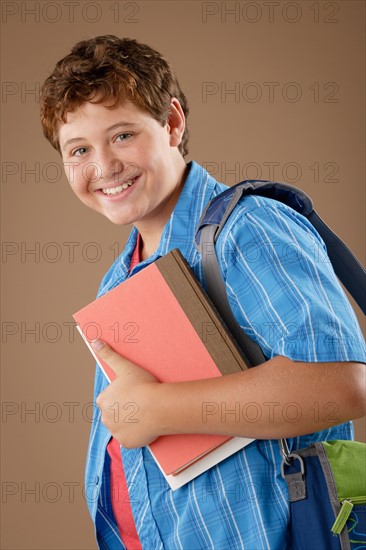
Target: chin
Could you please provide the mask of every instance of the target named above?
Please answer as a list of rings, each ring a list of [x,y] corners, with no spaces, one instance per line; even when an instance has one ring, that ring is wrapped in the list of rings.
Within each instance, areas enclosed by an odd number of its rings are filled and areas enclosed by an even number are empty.
[[[128,225],[133,223],[133,220],[127,219],[125,217],[113,216],[105,215],[104,213],[104,215],[112,224],[117,225]]]

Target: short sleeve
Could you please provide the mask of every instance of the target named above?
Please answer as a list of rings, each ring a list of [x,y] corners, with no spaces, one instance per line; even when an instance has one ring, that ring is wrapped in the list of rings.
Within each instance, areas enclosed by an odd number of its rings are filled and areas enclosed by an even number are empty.
[[[366,362],[365,343],[354,312],[334,272],[323,241],[315,229],[306,218],[284,205],[270,199],[247,198],[252,199],[250,208],[238,208],[232,220],[224,230],[218,241],[218,253],[230,304],[237,320],[246,333],[258,343],[268,358],[281,354],[294,360],[307,362],[346,361]]]

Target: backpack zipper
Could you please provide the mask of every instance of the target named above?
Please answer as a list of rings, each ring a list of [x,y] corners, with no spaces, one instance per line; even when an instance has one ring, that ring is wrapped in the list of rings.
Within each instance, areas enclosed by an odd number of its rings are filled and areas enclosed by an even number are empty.
[[[343,529],[353,509],[354,505],[361,504],[366,504],[366,496],[360,496],[356,497],[345,498],[341,502],[341,508],[331,529],[331,532],[335,535],[339,535]]]

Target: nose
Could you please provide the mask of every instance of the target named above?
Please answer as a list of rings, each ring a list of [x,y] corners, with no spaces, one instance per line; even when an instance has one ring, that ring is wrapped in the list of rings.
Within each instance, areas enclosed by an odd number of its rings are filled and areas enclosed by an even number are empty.
[[[108,148],[106,148],[99,152],[96,161],[95,171],[95,175],[96,179],[101,181],[105,183],[111,183],[118,180],[119,176],[123,172],[124,168],[124,164],[120,159],[115,157],[114,153]]]

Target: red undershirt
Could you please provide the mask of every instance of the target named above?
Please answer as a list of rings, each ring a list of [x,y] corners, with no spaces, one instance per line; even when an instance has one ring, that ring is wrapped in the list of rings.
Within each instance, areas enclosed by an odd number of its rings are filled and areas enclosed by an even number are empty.
[[[112,503],[112,507],[121,538],[127,550],[143,550],[137,533],[130,503],[126,480],[123,467],[120,446],[119,442],[115,439],[111,438],[107,446],[107,450],[111,460],[110,469],[110,490]],[[130,270],[140,262],[140,235],[138,235],[136,246],[131,258]]]

